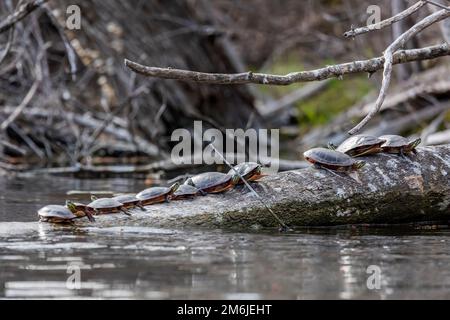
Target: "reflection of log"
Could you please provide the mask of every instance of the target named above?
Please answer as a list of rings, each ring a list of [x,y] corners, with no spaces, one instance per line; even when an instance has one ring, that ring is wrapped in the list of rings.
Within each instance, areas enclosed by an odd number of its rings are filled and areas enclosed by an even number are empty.
[[[383,154],[366,158],[367,164],[359,173],[362,183],[358,184],[348,177],[339,177],[328,172],[311,168],[283,173],[266,178],[261,182],[254,185],[256,190],[273,210],[287,223],[292,226],[298,226],[379,223],[387,224],[420,221],[446,220],[450,218],[450,145],[445,146],[420,148],[417,156],[406,159],[393,155]],[[148,214],[137,211],[130,218],[119,215],[103,216],[98,217],[98,225],[127,225],[177,227],[197,226],[246,229],[258,226],[268,227],[276,225],[272,217],[255,197],[240,187],[223,195],[211,195],[190,201],[177,201],[148,207]]]

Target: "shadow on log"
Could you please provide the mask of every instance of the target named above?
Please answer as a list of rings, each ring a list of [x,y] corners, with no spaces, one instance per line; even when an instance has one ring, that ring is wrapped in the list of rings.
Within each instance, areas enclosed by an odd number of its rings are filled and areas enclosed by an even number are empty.
[[[257,192],[266,200],[268,205],[290,226],[325,226],[351,224],[387,224],[442,220],[450,219],[450,145],[420,148],[417,155],[405,159],[398,156],[383,154],[366,158],[367,164],[359,173],[362,184],[345,177],[341,178],[326,171],[311,168],[286,172],[271,176],[254,185]],[[105,226],[131,225],[169,227],[202,227],[232,229],[253,229],[263,227],[275,227],[276,223],[261,203],[256,199],[243,187],[239,187],[225,194],[202,197],[189,201],[179,201],[147,207],[148,213],[134,212],[132,218],[118,215],[98,217],[98,224]]]

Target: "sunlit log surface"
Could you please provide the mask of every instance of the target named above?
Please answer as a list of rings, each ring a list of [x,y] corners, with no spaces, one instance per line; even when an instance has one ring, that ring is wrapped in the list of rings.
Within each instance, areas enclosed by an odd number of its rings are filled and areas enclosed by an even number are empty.
[[[254,185],[256,190],[276,213],[291,226],[311,226],[376,223],[387,224],[450,219],[450,145],[433,147],[419,148],[419,153],[409,159],[404,159],[398,156],[383,154],[366,158],[368,164],[358,173],[362,183],[358,184],[349,178],[336,176],[329,172],[311,168],[283,173],[265,178],[262,182]],[[98,216],[97,221],[98,226],[151,226],[175,228],[182,227],[200,227],[234,229],[250,229],[276,226],[275,221],[260,202],[242,186],[225,194],[200,197],[190,201],[177,201],[147,207],[147,214],[135,209],[131,218],[121,215]],[[79,221],[83,226],[88,223]]]

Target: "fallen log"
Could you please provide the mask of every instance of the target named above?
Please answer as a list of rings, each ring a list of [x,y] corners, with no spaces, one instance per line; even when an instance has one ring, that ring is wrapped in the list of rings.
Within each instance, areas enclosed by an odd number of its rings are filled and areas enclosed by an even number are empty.
[[[391,224],[443,220],[450,220],[450,145],[420,148],[417,155],[405,158],[394,155],[382,154],[365,158],[367,165],[359,171],[360,184],[348,177],[312,168],[286,172],[267,177],[260,182],[254,184],[254,188],[272,210],[286,223],[292,227],[299,226],[324,226],[354,224]],[[99,216],[97,220],[101,226],[133,225],[167,227],[202,227],[232,229],[249,229],[277,226],[276,222],[261,202],[243,187],[238,187],[228,193],[197,198],[190,201],[176,201],[147,207],[148,212],[144,213],[136,210],[130,218],[120,215]]]

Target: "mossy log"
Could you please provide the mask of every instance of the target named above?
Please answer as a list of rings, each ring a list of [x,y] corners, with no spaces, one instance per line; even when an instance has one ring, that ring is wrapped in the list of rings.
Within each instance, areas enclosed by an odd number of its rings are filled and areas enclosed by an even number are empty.
[[[327,171],[310,168],[282,173],[264,178],[261,182],[252,185],[272,210],[290,226],[324,226],[354,224],[388,224],[443,220],[450,219],[450,145],[432,147],[418,148],[418,154],[404,158],[395,155],[381,154],[364,158],[368,164],[358,172],[361,184],[346,176],[340,176]],[[257,227],[275,227],[277,223],[261,202],[243,186],[224,194],[201,197],[188,201],[174,201],[147,207],[147,214],[134,209],[132,218],[119,215],[99,217],[99,224],[171,227],[203,227],[233,229],[249,229]]]

